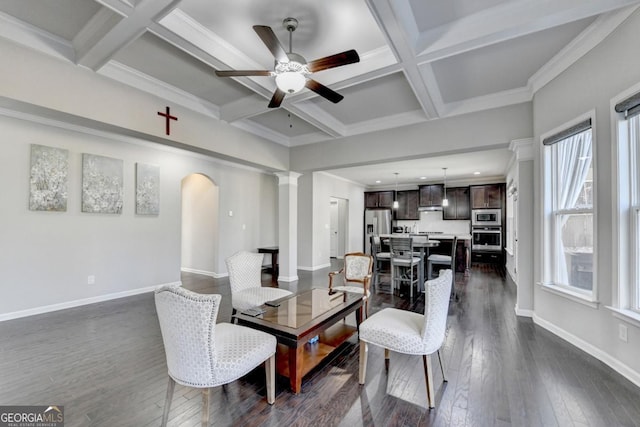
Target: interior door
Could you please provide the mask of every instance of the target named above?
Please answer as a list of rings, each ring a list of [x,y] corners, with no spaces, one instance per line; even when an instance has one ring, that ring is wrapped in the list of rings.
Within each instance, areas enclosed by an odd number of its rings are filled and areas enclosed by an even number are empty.
[[[330,205],[330,257],[334,258],[338,256],[338,246],[339,224],[339,205],[337,200],[331,198]]]

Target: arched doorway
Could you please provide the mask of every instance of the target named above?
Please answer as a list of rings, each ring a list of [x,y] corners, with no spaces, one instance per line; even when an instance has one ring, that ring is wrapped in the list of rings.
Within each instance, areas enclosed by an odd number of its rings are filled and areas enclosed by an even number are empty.
[[[218,254],[218,217],[219,195],[218,186],[206,175],[195,173],[184,178],[181,182],[181,204],[182,208],[181,241],[181,270],[215,277],[219,277]]]

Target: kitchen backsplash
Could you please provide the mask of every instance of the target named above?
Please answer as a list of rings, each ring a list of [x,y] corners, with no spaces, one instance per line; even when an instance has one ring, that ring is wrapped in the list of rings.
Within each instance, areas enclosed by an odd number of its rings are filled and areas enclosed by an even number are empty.
[[[413,226],[417,227],[417,232],[443,232],[446,234],[470,234],[470,220],[442,220],[442,211],[422,211],[420,214],[420,221],[410,221],[400,220],[394,221],[394,225],[398,226],[407,227],[413,231]]]

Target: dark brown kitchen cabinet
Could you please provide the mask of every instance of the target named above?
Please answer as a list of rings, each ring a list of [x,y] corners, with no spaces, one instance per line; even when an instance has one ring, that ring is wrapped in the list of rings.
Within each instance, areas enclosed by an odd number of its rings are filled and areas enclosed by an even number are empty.
[[[470,203],[469,194],[470,192],[469,187],[456,187],[452,188],[447,188],[446,195],[449,202],[449,206],[443,206],[443,220],[466,220],[470,219]]]
[[[394,199],[394,191],[378,191],[376,192],[365,192],[365,208],[392,208],[393,203]]]
[[[430,185],[424,185],[419,187],[419,207],[439,207],[442,205],[442,201],[444,189],[444,186],[440,184],[434,184]]]
[[[397,191],[397,198],[399,206],[395,213],[395,220],[419,220],[418,204],[419,194],[418,190],[408,190],[404,191]]]
[[[476,209],[491,208],[498,209],[502,208],[502,200],[501,196],[502,190],[502,184],[488,184],[490,185],[472,186],[470,187],[471,201],[471,208]]]

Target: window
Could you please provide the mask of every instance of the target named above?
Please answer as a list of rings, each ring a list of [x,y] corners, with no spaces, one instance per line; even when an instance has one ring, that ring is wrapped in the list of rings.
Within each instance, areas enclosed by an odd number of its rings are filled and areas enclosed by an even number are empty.
[[[594,280],[594,220],[593,151],[591,118],[564,131],[544,139],[545,197],[545,250],[544,275],[546,284],[558,286],[593,298]]]
[[[622,119],[619,126],[618,161],[619,187],[618,191],[620,215],[619,226],[619,240],[624,243],[618,255],[620,266],[619,284],[621,297],[619,302],[620,308],[633,310],[640,313],[640,114],[631,117]]]
[[[630,229],[631,243],[630,259],[631,275],[631,292],[632,300],[630,305],[633,310],[640,312],[640,116],[636,115],[628,120],[630,140],[630,167],[631,177],[629,182],[631,191],[631,207],[630,211],[631,223]]]

